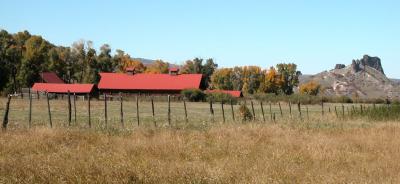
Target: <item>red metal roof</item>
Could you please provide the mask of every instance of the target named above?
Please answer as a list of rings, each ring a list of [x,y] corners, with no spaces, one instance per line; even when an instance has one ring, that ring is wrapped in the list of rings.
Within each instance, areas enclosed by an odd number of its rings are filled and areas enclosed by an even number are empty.
[[[145,74],[141,73],[132,75],[123,74],[119,73],[100,73],[101,78],[97,88],[102,89],[127,90],[181,90],[191,88],[200,88],[201,78],[202,80],[202,74],[182,74],[178,75],[162,74]]]
[[[227,90],[206,90],[206,93],[223,93],[228,94],[234,97],[243,97],[243,95],[241,91]]]
[[[41,77],[43,81],[43,82],[48,83],[64,83],[64,81],[57,76],[54,72],[43,72],[42,74],[41,72]]]
[[[32,88],[33,91],[47,92],[52,93],[68,93],[68,91],[71,93],[89,93],[93,91],[94,85],[92,84],[65,84],[45,83],[35,83]]]

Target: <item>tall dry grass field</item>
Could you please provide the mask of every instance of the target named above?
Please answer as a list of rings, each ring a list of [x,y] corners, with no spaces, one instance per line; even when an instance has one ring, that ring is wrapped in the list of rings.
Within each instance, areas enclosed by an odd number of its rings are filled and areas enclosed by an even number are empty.
[[[207,104],[189,104],[195,114],[191,114],[191,123],[203,124],[200,126],[179,124],[180,119],[177,115],[172,126],[152,127],[149,119],[148,125],[138,126],[133,125],[123,128],[118,128],[118,109],[112,112],[114,127],[105,128],[97,127],[90,128],[85,127],[84,114],[80,113],[80,122],[70,127],[65,125],[64,103],[53,101],[56,125],[54,129],[46,126],[46,108],[37,101],[36,112],[43,117],[35,117],[35,123],[32,129],[26,129],[26,102],[15,100],[10,113],[10,128],[0,134],[0,183],[399,183],[400,157],[400,125],[396,122],[372,122],[361,119],[342,119],[333,113],[327,113],[322,117],[317,107],[312,108],[312,116],[308,119],[299,120],[296,116],[281,118],[275,123],[270,121],[242,122],[228,120],[225,124],[220,121],[213,123],[207,122]],[[99,119],[96,123],[101,124],[101,102],[93,102],[99,106],[95,113]],[[110,106],[118,108],[118,102]],[[177,109],[182,104],[173,104]],[[195,118],[203,119],[196,123]],[[132,110],[128,105],[127,112]]]
[[[89,130],[37,128],[30,130],[9,131],[0,135],[0,183],[396,183],[400,182],[399,170],[400,150],[400,126],[395,123],[386,123],[366,128],[309,129],[279,125],[267,125],[257,124],[216,126],[205,130],[145,129],[138,129],[131,132],[108,133]]]

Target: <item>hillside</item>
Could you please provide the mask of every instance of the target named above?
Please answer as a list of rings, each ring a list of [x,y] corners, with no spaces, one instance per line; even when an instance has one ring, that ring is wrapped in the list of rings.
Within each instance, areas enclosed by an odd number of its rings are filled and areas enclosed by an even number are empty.
[[[141,62],[146,66],[150,65],[157,61],[157,60],[152,59],[140,58],[132,58],[135,60],[139,60]],[[180,68],[181,66],[176,64],[170,63],[169,62],[169,67],[176,67]]]
[[[361,59],[352,61],[352,64],[348,65],[341,64],[337,64],[334,69],[328,71],[324,71],[315,75],[302,75],[300,78],[300,84],[312,81],[318,82],[322,87],[324,95],[330,96],[333,95],[343,95],[351,97],[370,98],[383,98],[398,99],[400,96],[400,86],[398,80],[390,79],[385,75],[380,59],[377,57],[371,57],[366,55]]]

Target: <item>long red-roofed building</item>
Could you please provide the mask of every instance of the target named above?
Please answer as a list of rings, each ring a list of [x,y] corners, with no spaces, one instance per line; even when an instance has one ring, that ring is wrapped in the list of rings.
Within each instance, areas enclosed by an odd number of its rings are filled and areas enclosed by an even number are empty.
[[[98,87],[101,91],[108,92],[126,92],[156,94],[176,94],[180,93],[183,89],[200,89],[201,82],[202,78],[202,74],[178,74],[178,70],[174,70],[167,74],[156,74],[134,73],[130,74],[122,73],[100,73],[101,78]]]

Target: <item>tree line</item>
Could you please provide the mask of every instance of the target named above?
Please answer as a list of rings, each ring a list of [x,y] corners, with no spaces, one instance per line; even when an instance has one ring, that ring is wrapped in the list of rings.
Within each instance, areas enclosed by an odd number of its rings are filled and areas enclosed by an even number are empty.
[[[136,73],[168,73],[171,63],[161,60],[157,60],[149,64],[144,64],[138,59],[133,58],[122,50],[117,49],[113,55],[110,45],[104,43],[97,51],[93,46],[93,42],[81,40],[74,42],[70,47],[60,46],[56,46],[38,35],[32,35],[27,31],[11,34],[4,30],[0,30],[0,92],[6,93],[19,92],[22,88],[31,87],[34,83],[40,81],[40,72],[54,72],[63,80],[67,83],[92,83],[97,84],[100,79],[99,72],[114,72],[118,73],[125,72],[126,68],[130,67],[134,67]],[[301,72],[297,70],[297,65],[292,63],[288,64],[283,63],[268,69],[263,69],[258,66],[248,66],[228,68],[219,68],[213,59],[194,58],[186,61],[180,67],[180,73],[185,74],[203,74],[203,79],[201,83],[201,89],[239,90],[249,94],[259,93],[292,94],[299,83],[299,76]]]
[[[37,35],[32,35],[27,31],[19,32],[12,35],[5,30],[0,30],[0,91],[7,93],[17,92],[26,87],[30,87],[36,82],[40,81],[40,72],[54,72],[63,80],[67,83],[92,83],[97,84],[100,79],[99,72],[124,72],[127,67],[135,67],[137,73],[168,73],[168,68],[170,67],[170,63],[160,60],[158,60],[146,66],[138,59],[134,59],[128,54],[121,50],[117,49],[113,55],[110,45],[104,43],[97,51],[93,46],[93,42],[81,40],[74,42],[71,47],[57,46]]]
[[[292,63],[288,64],[277,64],[276,68],[272,66],[268,69],[263,69],[258,66],[248,66],[229,68],[224,68],[216,70],[214,74],[211,77],[211,87],[216,89],[229,90],[240,90],[245,93],[251,94],[260,93],[269,93],[290,95],[294,93],[294,88],[298,86],[299,82],[299,77],[301,74],[301,72],[297,70],[297,65]]]

